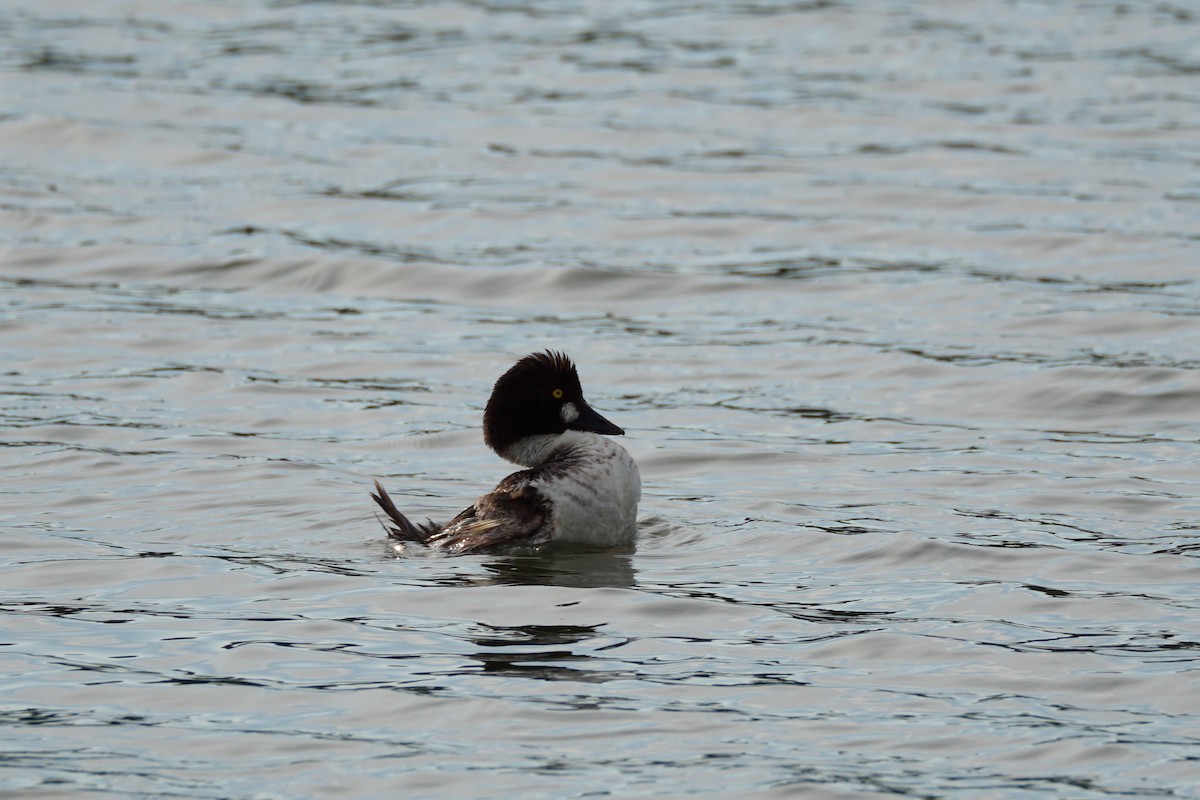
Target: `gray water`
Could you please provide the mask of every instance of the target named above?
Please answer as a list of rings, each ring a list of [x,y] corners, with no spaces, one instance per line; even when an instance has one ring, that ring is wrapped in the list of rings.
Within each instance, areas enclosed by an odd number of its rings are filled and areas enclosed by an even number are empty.
[[[0,794],[6,797],[235,798],[428,797],[1199,798],[1200,778],[1200,8],[1191,2],[706,2],[702,0],[379,2],[0,1],[0,609]],[[482,446],[478,421],[491,384],[517,357],[549,346],[574,356],[592,405],[622,427],[646,481],[635,552],[535,557],[397,555],[387,546],[366,493],[377,476],[413,515],[446,520],[511,469]]]

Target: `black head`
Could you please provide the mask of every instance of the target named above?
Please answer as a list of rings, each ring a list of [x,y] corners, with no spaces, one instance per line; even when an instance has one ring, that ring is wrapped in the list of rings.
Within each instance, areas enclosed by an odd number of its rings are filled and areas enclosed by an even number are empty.
[[[565,354],[548,351],[529,355],[523,358],[497,380],[484,413],[484,435],[486,443],[503,457],[512,444],[527,436],[547,434],[560,434],[568,430],[588,431],[608,435],[623,435],[624,431],[595,412],[584,399],[576,368]]]

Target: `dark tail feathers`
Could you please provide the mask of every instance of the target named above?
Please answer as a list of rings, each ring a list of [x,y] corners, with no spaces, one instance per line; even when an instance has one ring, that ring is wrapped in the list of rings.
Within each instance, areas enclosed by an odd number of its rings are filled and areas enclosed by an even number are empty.
[[[399,511],[382,485],[377,479],[374,483],[376,491],[371,496],[380,507],[393,524],[383,523],[389,536],[399,540],[426,543],[430,537],[439,532],[442,528],[428,519],[426,524],[418,525],[413,523]]]

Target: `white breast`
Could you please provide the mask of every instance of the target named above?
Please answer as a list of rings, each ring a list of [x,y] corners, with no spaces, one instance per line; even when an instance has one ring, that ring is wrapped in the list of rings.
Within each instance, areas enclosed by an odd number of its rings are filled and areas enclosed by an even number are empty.
[[[629,543],[635,535],[637,506],[641,492],[640,476],[636,463],[626,450],[607,437],[587,432],[569,431],[559,436],[530,437],[534,439],[554,441],[526,441],[523,455],[530,457],[536,449],[544,458],[538,466],[539,475],[534,483],[553,503],[553,540],[595,547],[611,547]]]

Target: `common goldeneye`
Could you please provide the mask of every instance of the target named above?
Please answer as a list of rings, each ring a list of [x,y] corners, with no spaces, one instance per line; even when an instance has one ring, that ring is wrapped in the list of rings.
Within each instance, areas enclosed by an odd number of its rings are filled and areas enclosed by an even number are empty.
[[[552,542],[587,548],[608,548],[628,544],[634,538],[637,506],[642,489],[637,465],[626,450],[602,435],[624,435],[624,431],[593,410],[584,398],[576,368],[566,354],[548,351],[525,356],[497,380],[484,412],[483,429],[485,442],[501,457],[528,469],[513,473],[443,527],[431,522],[415,525],[399,511],[377,479],[372,496],[393,524],[384,523],[390,537],[401,541],[416,542],[453,553],[468,553],[512,545],[537,546]]]

